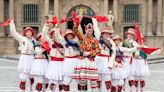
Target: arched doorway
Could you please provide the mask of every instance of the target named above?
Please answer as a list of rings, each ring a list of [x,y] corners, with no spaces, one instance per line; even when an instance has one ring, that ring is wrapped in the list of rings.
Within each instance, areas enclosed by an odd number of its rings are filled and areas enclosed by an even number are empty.
[[[85,31],[85,25],[89,24],[87,23],[92,23],[91,17],[95,15],[95,12],[89,7],[85,5],[78,5],[73,7],[72,7],[69,12],[68,11],[67,17],[70,21],[67,22],[67,27],[68,29],[72,29],[74,25],[72,19],[72,11],[75,11],[77,15],[82,14],[83,16],[83,20],[82,18],[81,25],[84,33],[85,33],[84,29]]]

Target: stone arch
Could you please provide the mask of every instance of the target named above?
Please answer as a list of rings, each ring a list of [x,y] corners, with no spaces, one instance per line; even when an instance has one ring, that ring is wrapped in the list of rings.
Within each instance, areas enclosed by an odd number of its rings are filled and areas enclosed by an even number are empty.
[[[80,5],[83,5],[91,8],[95,13],[95,14],[99,14],[99,10],[100,10],[97,6],[92,3],[88,1],[84,2],[78,2],[75,0],[73,0],[62,9],[64,10],[62,16],[62,17],[66,17],[67,14],[72,8],[73,7]]]

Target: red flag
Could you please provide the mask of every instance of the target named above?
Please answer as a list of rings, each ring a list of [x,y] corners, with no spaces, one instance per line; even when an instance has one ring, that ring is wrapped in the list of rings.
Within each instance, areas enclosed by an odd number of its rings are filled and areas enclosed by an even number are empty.
[[[135,31],[137,42],[141,45],[142,45],[141,36],[140,30],[139,29],[136,24],[134,20],[133,19],[134,28],[135,26]]]
[[[14,19],[11,18],[7,20],[3,23],[0,25],[4,27],[9,25],[10,21]]]
[[[106,16],[102,16],[98,15],[93,17],[96,18],[98,22],[108,22],[108,18]]]
[[[146,48],[142,47],[141,50],[145,52],[146,54],[150,54],[155,51],[161,48]]]
[[[52,19],[51,23],[55,25],[55,24],[59,23],[57,21],[57,17],[55,15]]]
[[[66,18],[64,18],[60,20],[60,24],[67,22],[68,22],[68,19]]]

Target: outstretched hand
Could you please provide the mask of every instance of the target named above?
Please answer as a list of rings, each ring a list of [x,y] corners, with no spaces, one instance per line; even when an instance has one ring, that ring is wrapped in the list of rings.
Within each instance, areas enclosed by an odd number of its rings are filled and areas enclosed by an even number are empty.
[[[14,19],[12,18],[10,18],[3,23],[0,25],[4,27],[9,25],[9,23],[14,22]]]
[[[141,45],[137,47],[136,46],[137,50],[139,50],[143,47]]]

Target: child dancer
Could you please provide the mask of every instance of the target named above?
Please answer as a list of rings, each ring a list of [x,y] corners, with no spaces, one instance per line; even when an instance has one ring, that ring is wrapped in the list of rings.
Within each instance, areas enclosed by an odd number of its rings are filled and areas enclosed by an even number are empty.
[[[38,41],[36,45],[35,46],[35,53],[36,51],[35,60],[31,70],[31,74],[35,77],[35,79],[37,82],[36,88],[37,92],[44,91],[42,92],[46,92],[45,91],[48,86],[48,81],[45,77],[45,74],[48,67],[48,53],[50,50],[50,46],[49,48],[48,42],[44,41],[44,36],[43,38],[42,33],[38,33],[37,37],[36,38],[37,42]]]
[[[100,54],[97,55],[95,59],[95,60],[97,63],[98,68],[99,80],[97,81],[98,85],[99,91],[102,92],[101,90],[102,86],[101,88],[102,81],[105,81],[105,85],[107,90],[108,90],[108,92],[111,90],[111,71],[112,69],[110,68],[114,67],[111,65],[115,62],[116,48],[114,41],[111,38],[111,36],[113,32],[108,28],[103,28],[105,29],[101,31],[101,34],[98,27],[97,20],[93,18],[92,17],[93,24],[95,31],[95,35],[96,37],[99,41],[100,42],[99,46],[101,49]],[[110,67],[109,69],[109,65],[110,63]]]
[[[21,88],[22,92],[25,92],[26,86],[26,82],[29,78],[30,80],[30,91],[32,91],[32,86],[34,82],[34,80],[30,73],[31,71],[32,65],[34,61],[34,50],[35,42],[36,42],[34,38],[33,39],[34,34],[34,30],[30,27],[26,27],[23,32],[23,35],[19,34],[16,30],[14,22],[14,19],[10,19],[6,21],[10,22],[9,23],[11,35],[15,38],[13,39],[16,39],[20,44],[21,45],[19,49],[21,50],[21,54],[19,59],[18,70],[20,74],[20,90]]]
[[[46,42],[47,40],[51,48],[50,53],[50,60],[46,74],[46,78],[48,78],[51,84],[50,83],[50,88],[51,92],[55,92],[56,88],[56,87],[59,83],[59,91],[61,92],[63,89],[63,83],[62,85],[63,79],[63,72],[64,56],[64,50],[63,46],[59,43],[59,39],[61,38],[58,37],[60,33],[60,29],[56,27],[56,24],[55,27],[51,30],[50,34],[52,38],[52,39],[49,37],[48,32],[49,26],[49,22],[48,23],[47,21],[43,27],[43,33],[46,40]]]
[[[134,64],[135,66],[134,62],[135,64],[134,59],[134,53],[124,53],[123,61],[124,60],[125,61],[124,65],[125,63],[126,72],[127,70],[127,75],[126,80],[127,78],[130,88],[130,92],[132,92],[133,87],[134,83]],[[131,28],[130,27],[126,33],[127,35],[127,39],[125,39],[125,41],[123,43],[123,47],[131,48],[139,46],[138,45],[138,43],[134,40],[135,38],[135,33],[134,32],[135,30]]]
[[[115,91],[120,92],[122,92],[122,87],[124,83],[124,80],[127,76],[127,72],[126,74],[125,67],[127,66],[124,66],[123,57],[123,53],[132,53],[138,50],[137,49],[136,47],[130,48],[128,48],[122,47],[122,42],[121,44],[122,40],[121,37],[118,35],[116,35],[113,39],[116,45],[116,57],[115,59],[117,63],[113,69],[112,70],[112,88],[111,92],[117,92]]]
[[[140,92],[143,92],[143,88],[145,87],[145,80],[144,79],[145,77],[150,75],[150,73],[147,61],[146,59],[148,55],[144,52],[142,50],[138,50],[136,54],[135,52],[135,65],[134,70],[135,68],[134,77],[135,77],[134,84],[136,88],[136,92],[139,92],[139,88],[138,87],[140,83]],[[141,41],[143,45],[141,46],[147,48],[148,48],[148,47],[144,45],[145,39],[143,35],[141,35]],[[159,54],[161,51],[161,49],[159,49],[157,50],[150,54],[150,55]]]
[[[71,29],[67,29],[67,30],[64,36],[64,42],[63,40],[64,44],[63,45],[65,49],[65,54],[64,52],[65,57],[64,64],[63,74],[64,78],[63,85],[64,83],[64,91],[66,92],[70,91],[70,83],[71,83],[74,71],[74,70],[78,63],[78,58],[80,50],[79,52],[79,46],[77,42],[75,34]]]

